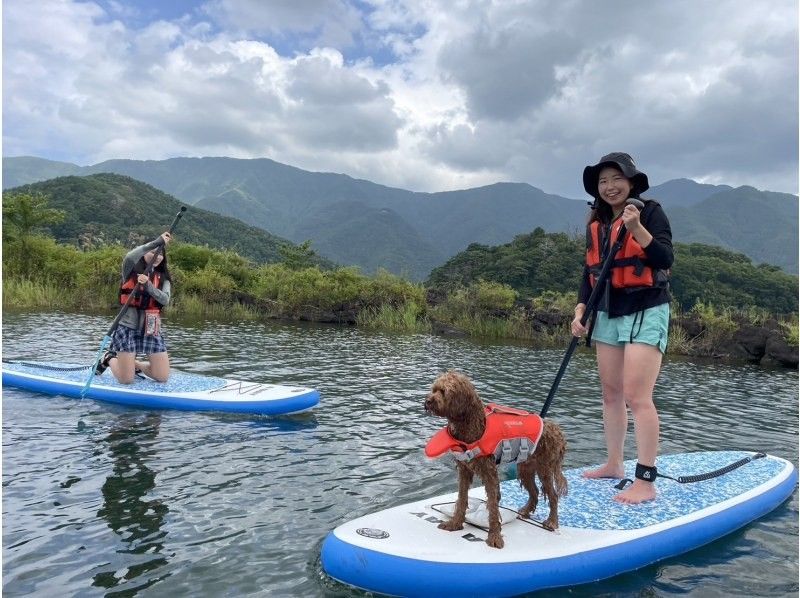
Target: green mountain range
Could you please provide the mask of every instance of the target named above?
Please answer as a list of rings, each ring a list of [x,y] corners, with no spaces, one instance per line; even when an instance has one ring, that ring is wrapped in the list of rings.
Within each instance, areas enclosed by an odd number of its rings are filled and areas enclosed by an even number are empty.
[[[151,240],[166,230],[184,203],[145,183],[122,175],[104,173],[88,176],[63,176],[15,188],[11,192],[41,193],[49,197],[49,206],[63,211],[65,216],[63,221],[47,228],[48,232],[59,242],[84,246],[99,246],[118,243],[128,247]],[[281,262],[280,248],[295,244],[256,227],[250,226],[236,219],[193,207],[184,214],[175,233],[180,241],[225,250],[231,250],[258,263]],[[317,262],[324,266],[332,266],[329,261],[320,258]]]
[[[669,214],[673,230],[680,230],[683,237],[692,241],[717,246],[744,253],[756,263],[769,263],[778,266],[786,272],[797,274],[798,266],[798,216],[797,197],[789,194],[759,191],[751,187],[744,186],[714,194],[690,208],[670,209]]]
[[[228,158],[178,158],[156,161],[112,160],[86,167],[28,157],[3,158],[3,184],[6,188],[63,174],[86,175],[112,171],[145,182],[189,204],[239,220],[297,243],[310,239],[315,250],[338,263],[359,265],[366,273],[381,267],[422,281],[433,268],[472,244],[501,245],[538,227],[545,231],[582,234],[587,208],[585,201],[548,194],[530,184],[500,183],[478,188],[436,193],[421,193],[388,187],[340,174],[311,172],[265,159],[244,160]],[[798,270],[798,241],[797,195],[760,191],[750,187],[699,184],[688,179],[677,179],[652,188],[644,196],[660,200],[671,220],[674,241],[709,243],[743,253],[755,261],[773,264],[795,275]],[[769,223],[770,232],[762,230],[761,223]],[[754,214],[760,222],[754,225]]]

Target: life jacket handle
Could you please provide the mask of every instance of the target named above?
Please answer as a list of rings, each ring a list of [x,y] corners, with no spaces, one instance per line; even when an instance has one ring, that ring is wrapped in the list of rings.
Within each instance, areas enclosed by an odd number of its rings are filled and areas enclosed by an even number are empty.
[[[497,403],[490,403],[486,405],[485,410],[487,415],[493,413],[509,414],[513,415],[524,416],[530,415],[530,412],[525,410],[496,404]]]

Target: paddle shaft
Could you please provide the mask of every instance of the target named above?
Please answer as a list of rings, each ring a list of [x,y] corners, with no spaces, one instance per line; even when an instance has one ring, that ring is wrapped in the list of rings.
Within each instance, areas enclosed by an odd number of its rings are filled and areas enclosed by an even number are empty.
[[[615,256],[622,246],[628,231],[623,223],[620,228],[616,241],[606,258],[590,295],[587,301],[585,310],[580,321],[581,325],[585,326],[595,308],[610,272]],[[544,419],[550,406],[573,353],[577,347],[580,337],[573,336],[541,411],[540,416]],[[630,197],[627,202],[641,210],[644,205],[641,201]]]
[[[102,358],[104,350],[111,345],[114,333],[132,301],[134,296],[138,294],[139,288],[143,285],[137,285],[129,295],[127,300],[114,320],[102,340],[93,364],[90,368],[90,373],[80,395],[82,399],[88,392],[95,376],[98,365]],[[149,276],[152,272],[155,266],[155,258],[163,249],[163,243],[154,251],[154,258],[147,267],[145,273]],[[177,225],[183,214],[187,208],[182,206],[180,210],[176,215],[168,230],[170,234]],[[82,429],[83,422],[79,421],[79,429]]]
[[[107,337],[111,337],[119,325],[119,323],[129,307],[132,301],[143,289],[144,285],[140,284],[135,287],[133,292],[129,294],[126,302],[112,323],[106,334]],[[163,250],[163,244],[156,248],[153,259],[147,267],[144,273],[149,277],[155,266],[155,259]],[[180,210],[176,215],[168,230],[169,233],[172,233],[187,208],[182,206]]]

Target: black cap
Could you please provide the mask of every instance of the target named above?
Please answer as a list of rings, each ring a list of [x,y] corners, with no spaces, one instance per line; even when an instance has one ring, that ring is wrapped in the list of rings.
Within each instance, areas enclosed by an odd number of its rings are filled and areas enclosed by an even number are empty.
[[[600,171],[605,167],[610,166],[616,168],[621,171],[624,176],[631,180],[633,187],[631,193],[632,196],[637,197],[649,188],[649,184],[647,175],[637,169],[634,160],[629,154],[621,152],[613,152],[602,157],[596,165],[585,167],[583,174],[583,181],[586,192],[594,198],[598,198],[598,180]]]

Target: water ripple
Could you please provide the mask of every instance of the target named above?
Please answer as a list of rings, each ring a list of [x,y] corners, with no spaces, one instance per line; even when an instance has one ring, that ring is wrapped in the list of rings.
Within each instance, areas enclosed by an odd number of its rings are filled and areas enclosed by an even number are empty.
[[[423,400],[437,374],[452,367],[470,374],[484,399],[537,411],[542,407],[564,351],[535,351],[525,346],[415,335],[376,334],[345,327],[250,322],[181,324],[165,321],[173,366],[186,371],[273,383],[288,383],[319,388],[323,401],[313,413],[275,418],[223,414],[138,411],[95,402],[37,395],[8,388],[3,391],[3,593],[7,596],[199,595],[220,596],[326,596],[363,595],[328,580],[320,571],[318,555],[322,539],[338,523],[375,510],[455,490],[453,466],[424,458],[421,447],[444,422],[423,413]],[[762,450],[797,461],[797,372],[667,359],[655,393],[662,424],[662,453],[722,449]],[[571,596],[704,595],[741,594],[781,596],[797,595],[797,496],[784,506],[741,531],[691,553],[588,587],[573,588]],[[92,362],[109,319],[77,314],[4,314],[3,357]],[[599,385],[593,355],[580,349],[572,360],[548,415],[560,421],[569,439],[567,467],[597,463],[604,455]],[[52,347],[68,347],[69,355],[52,352]],[[626,459],[635,456],[629,440]]]

